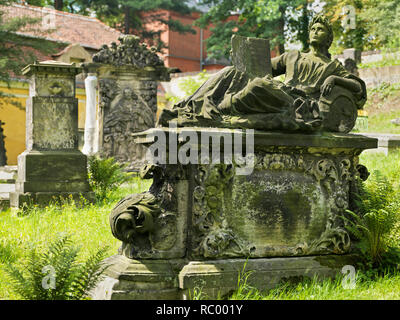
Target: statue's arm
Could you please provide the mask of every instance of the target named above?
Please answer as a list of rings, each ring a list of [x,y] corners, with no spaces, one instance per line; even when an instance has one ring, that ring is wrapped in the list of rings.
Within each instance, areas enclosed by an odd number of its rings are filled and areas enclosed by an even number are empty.
[[[353,79],[344,78],[339,76],[332,75],[327,78],[324,83],[321,87],[321,94],[324,96],[328,96],[335,85],[340,86],[354,93],[360,93],[362,90],[361,84],[357,81]]]

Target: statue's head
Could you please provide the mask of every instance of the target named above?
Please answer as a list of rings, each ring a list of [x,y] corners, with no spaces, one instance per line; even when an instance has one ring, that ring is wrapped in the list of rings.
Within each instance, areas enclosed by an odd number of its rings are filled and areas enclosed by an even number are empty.
[[[310,44],[312,45],[313,43],[318,44],[325,44],[326,50],[328,50],[331,45],[333,41],[333,30],[332,25],[327,17],[320,15],[316,15],[312,20],[309,26],[309,30]]]

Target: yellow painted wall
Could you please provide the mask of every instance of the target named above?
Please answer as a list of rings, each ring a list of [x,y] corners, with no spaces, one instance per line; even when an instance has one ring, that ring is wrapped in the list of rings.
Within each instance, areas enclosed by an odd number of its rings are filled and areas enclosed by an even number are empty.
[[[26,101],[29,96],[29,86],[27,82],[20,82],[16,81],[11,83],[10,89],[4,84],[0,83],[0,91],[13,94],[16,97],[12,100],[19,102],[22,106],[16,106],[3,99],[0,104],[0,120],[5,122],[4,129],[5,141],[5,145],[8,165],[16,165],[18,155],[22,153],[25,149],[26,123],[26,115],[25,111],[26,105]],[[84,88],[77,88],[76,96],[79,100],[78,113],[78,128],[82,130],[84,129],[85,121],[85,103],[86,97]]]

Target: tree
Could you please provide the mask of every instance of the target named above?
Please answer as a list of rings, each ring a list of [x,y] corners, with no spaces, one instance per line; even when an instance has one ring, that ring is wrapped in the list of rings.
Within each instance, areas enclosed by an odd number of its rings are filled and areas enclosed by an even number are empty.
[[[63,0],[54,0],[54,8],[57,10],[63,10],[64,5]]]
[[[229,56],[230,44],[230,38],[235,33],[242,36],[265,38],[270,39],[272,49],[278,47],[279,53],[284,53],[286,40],[295,41],[300,40],[304,49],[308,49],[308,22],[312,13],[308,12],[309,5],[314,0],[200,0],[199,3],[210,6],[210,10],[201,16],[196,23],[199,27],[206,28],[210,23],[214,26],[211,30],[213,33],[207,41],[207,47],[210,57],[219,58]],[[297,12],[301,12],[300,16]]]
[[[34,25],[38,23],[38,19],[28,18],[27,17],[19,18],[5,19],[2,7],[11,5],[16,0],[0,0],[0,81],[7,83],[9,86],[12,76],[21,75],[21,69],[28,64],[33,62],[36,58],[35,53],[35,49],[45,53],[53,50],[54,46],[43,40],[26,37],[17,34],[22,28],[34,30]],[[7,95],[3,92],[0,92],[0,104],[6,101],[9,102],[11,95]]]
[[[334,41],[332,45],[331,52],[334,54],[338,54],[342,53],[343,49],[350,48],[354,48],[362,50],[368,46],[369,41],[368,37],[367,22],[363,13],[370,5],[369,0],[325,0],[324,12],[331,21],[333,26],[334,36]],[[350,6],[355,9],[355,28],[344,28],[342,25],[342,20],[351,17],[343,9]]]
[[[387,48],[400,48],[400,0],[368,0],[364,2],[364,10],[359,14],[364,23],[366,31],[366,40],[365,47],[368,49],[374,49],[386,47]]]
[[[106,23],[110,26],[126,34],[135,34],[148,43],[155,46],[160,51],[165,48],[165,44],[161,39],[161,34],[167,25],[171,30],[183,33],[188,32],[195,33],[195,30],[189,25],[183,25],[180,21],[166,17],[163,13],[157,12],[157,9],[162,9],[171,10],[183,14],[189,14],[192,10],[188,4],[189,0],[145,0],[141,1],[133,0],[69,0],[59,1],[55,0],[54,5],[57,10],[56,2],[64,3],[59,8],[72,13],[78,13],[84,15],[94,14],[100,20]],[[51,4],[49,0],[28,0],[29,5],[35,3],[42,6]],[[153,29],[156,24],[158,29]],[[152,28],[147,27],[151,24]]]

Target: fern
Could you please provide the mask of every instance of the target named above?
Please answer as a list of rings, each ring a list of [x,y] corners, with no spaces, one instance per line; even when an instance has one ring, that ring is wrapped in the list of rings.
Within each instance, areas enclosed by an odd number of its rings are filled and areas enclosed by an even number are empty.
[[[130,174],[124,171],[126,165],[116,162],[113,157],[105,159],[101,159],[95,156],[93,156],[88,158],[88,173],[89,183],[94,191],[98,200],[104,200],[107,196],[108,192],[126,182],[131,178]]]
[[[80,248],[74,246],[69,236],[62,236],[54,242],[50,244],[46,252],[37,252],[36,248],[31,249],[22,269],[17,268],[15,265],[9,264],[6,269],[12,285],[13,290],[24,299],[31,300],[77,300],[84,299],[93,288],[97,285],[108,266],[103,265],[102,261],[108,251],[108,247],[101,248],[93,254],[84,262],[78,262],[77,258]],[[46,276],[44,271],[49,266],[54,272],[54,287],[46,287],[43,282]]]
[[[361,184],[358,197],[355,201],[357,208],[356,212],[347,210],[348,216],[343,217],[347,229],[359,241],[357,245],[366,260],[374,266],[381,267],[385,253],[390,249],[388,239],[395,229],[398,220],[399,208],[399,199],[391,183],[379,171],[375,171],[373,179],[367,184]]]

